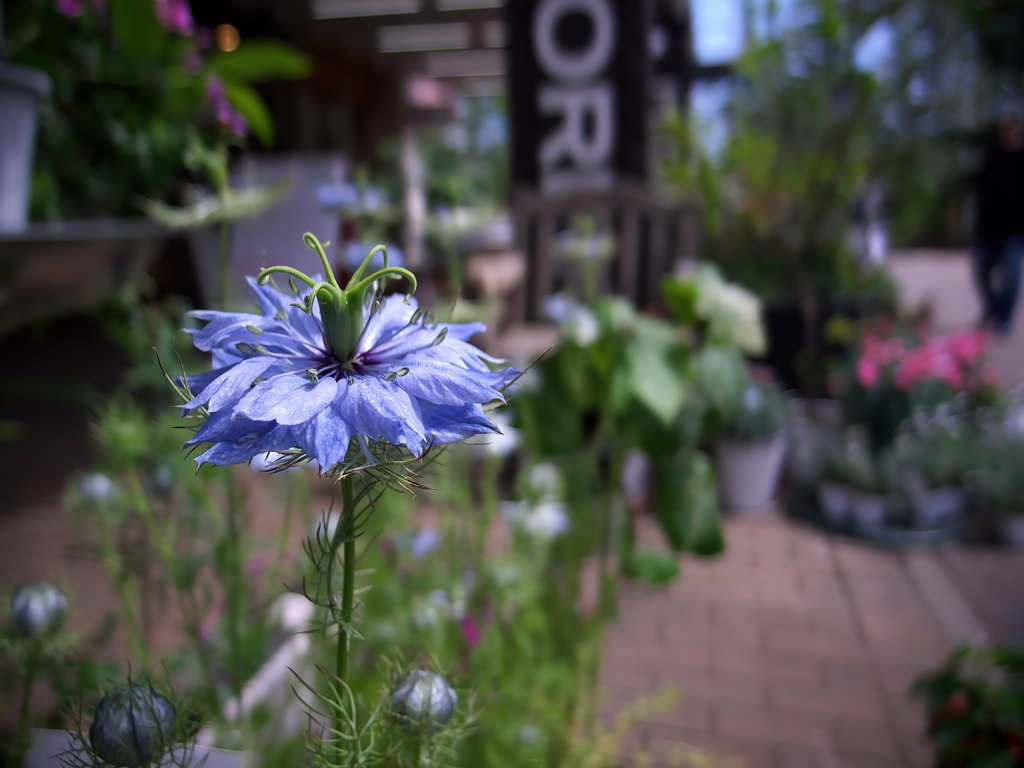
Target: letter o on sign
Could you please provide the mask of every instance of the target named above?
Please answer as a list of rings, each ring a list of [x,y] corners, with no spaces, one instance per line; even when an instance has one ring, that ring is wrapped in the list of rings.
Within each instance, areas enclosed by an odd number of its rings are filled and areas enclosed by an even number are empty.
[[[548,75],[557,81],[565,83],[581,83],[595,78],[607,64],[614,48],[615,26],[606,0],[543,0],[534,19],[533,37],[537,58]],[[582,52],[564,51],[558,44],[555,33],[558,21],[573,10],[589,17],[592,25],[592,32],[589,44]]]

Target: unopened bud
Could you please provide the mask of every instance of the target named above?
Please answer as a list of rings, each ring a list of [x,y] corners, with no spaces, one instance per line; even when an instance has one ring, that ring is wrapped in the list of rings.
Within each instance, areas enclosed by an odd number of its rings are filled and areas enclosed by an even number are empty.
[[[401,718],[404,727],[409,731],[421,733],[431,733],[449,722],[453,714],[458,698],[456,693],[441,674],[422,670],[416,670],[407,675],[395,688],[391,695],[390,703],[392,711]]]
[[[39,637],[52,634],[59,630],[66,616],[68,601],[61,591],[49,582],[36,582],[20,588],[13,594],[11,602],[11,613],[21,634],[26,637]]]
[[[170,745],[173,736],[176,712],[174,707],[169,700],[149,687],[132,684],[127,688],[116,690],[105,695],[96,707],[94,719],[89,732],[90,743],[95,754],[109,765],[125,768],[136,768],[156,762]]]

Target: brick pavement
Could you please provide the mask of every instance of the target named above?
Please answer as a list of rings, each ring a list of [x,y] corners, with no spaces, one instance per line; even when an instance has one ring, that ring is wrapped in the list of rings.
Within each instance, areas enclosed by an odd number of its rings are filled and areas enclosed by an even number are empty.
[[[678,706],[634,727],[628,749],[646,748],[654,766],[701,765],[682,756],[694,748],[731,755],[749,768],[924,768],[929,765],[921,708],[905,694],[913,678],[942,661],[951,642],[935,609],[918,585],[904,555],[879,550],[798,526],[773,514],[728,520],[726,554],[712,560],[685,559],[683,578],[662,592],[636,585],[622,585],[619,620],[607,631],[602,678],[606,716],[635,698],[674,686],[682,692]]]

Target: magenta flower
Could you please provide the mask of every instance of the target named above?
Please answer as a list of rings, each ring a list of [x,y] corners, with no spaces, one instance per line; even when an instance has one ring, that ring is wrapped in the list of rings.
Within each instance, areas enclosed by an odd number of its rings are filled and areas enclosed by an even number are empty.
[[[244,137],[248,129],[247,121],[231,104],[227,96],[224,84],[218,77],[210,75],[207,82],[207,95],[213,108],[217,121],[231,132],[240,137]]]
[[[185,36],[190,36],[195,33],[196,25],[187,0],[154,0],[154,8],[157,18],[162,25],[171,32]]]
[[[482,638],[482,632],[471,616],[467,613],[460,622],[460,629],[463,639],[470,648],[477,646],[480,642]]]
[[[63,15],[72,18],[76,18],[85,14],[86,8],[84,0],[56,0],[56,10]]]

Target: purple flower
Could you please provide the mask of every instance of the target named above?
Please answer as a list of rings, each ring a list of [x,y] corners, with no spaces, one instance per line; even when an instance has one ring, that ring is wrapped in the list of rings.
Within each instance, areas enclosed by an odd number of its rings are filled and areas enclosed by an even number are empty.
[[[154,8],[157,18],[162,25],[171,32],[185,36],[192,36],[196,29],[194,20],[187,0],[154,0]]]
[[[223,82],[216,76],[211,75],[207,82],[207,95],[213,108],[217,121],[231,132],[240,137],[245,137],[248,127],[246,119],[233,107],[228,99]]]
[[[192,399],[183,406],[185,414],[202,409],[207,419],[187,445],[211,444],[195,460],[220,465],[247,462],[260,452],[298,449],[327,471],[344,462],[353,469],[375,466],[374,445],[402,445],[415,457],[431,446],[460,441],[474,435],[499,431],[484,415],[483,404],[503,400],[502,391],[521,373],[516,369],[491,370],[497,361],[468,342],[484,325],[435,323],[410,298],[380,296],[381,280],[399,274],[415,289],[415,277],[402,267],[386,267],[363,278],[371,253],[343,291],[331,274],[328,281],[317,281],[289,267],[272,267],[250,282],[258,297],[261,315],[202,310],[190,314],[208,323],[203,329],[190,331],[195,347],[213,354],[214,371],[186,379]],[[294,297],[265,284],[273,272],[282,272],[306,284]],[[331,269],[319,241],[307,234],[306,244],[317,250],[326,271]]]
[[[86,8],[84,0],[56,0],[56,10],[63,15],[72,18],[76,18],[85,14]]]

